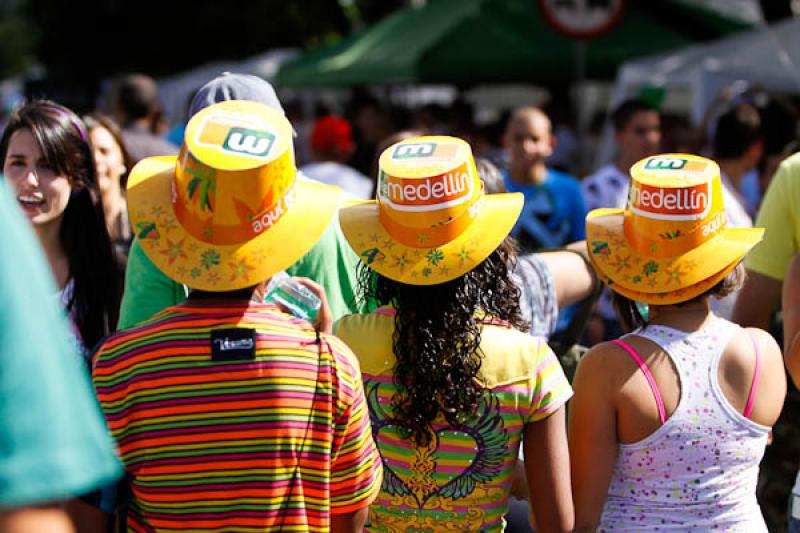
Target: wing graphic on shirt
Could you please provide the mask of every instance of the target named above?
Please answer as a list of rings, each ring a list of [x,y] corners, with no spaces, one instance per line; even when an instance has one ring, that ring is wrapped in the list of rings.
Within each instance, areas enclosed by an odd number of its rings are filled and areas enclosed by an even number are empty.
[[[379,383],[373,383],[368,389],[366,394],[369,413],[372,427],[373,437],[376,443],[380,442],[380,430],[385,426],[392,425],[392,420],[390,416],[386,411],[380,401],[378,395]],[[381,453],[381,458],[384,465],[382,486],[381,490],[392,496],[415,496],[409,488],[396,474]]]
[[[470,435],[477,443],[477,455],[469,467],[464,472],[442,487],[437,492],[439,496],[455,499],[466,497],[472,493],[478,483],[483,483],[493,480],[502,471],[507,453],[508,439],[501,414],[499,398],[488,393],[487,398],[480,402],[475,418],[469,421],[469,425],[458,429]]]

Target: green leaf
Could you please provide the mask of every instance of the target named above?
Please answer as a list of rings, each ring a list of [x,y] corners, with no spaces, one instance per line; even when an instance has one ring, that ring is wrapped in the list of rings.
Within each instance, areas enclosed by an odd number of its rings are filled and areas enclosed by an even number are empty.
[[[189,199],[193,199],[195,193],[197,189],[197,188],[201,181],[198,177],[194,177],[188,184],[187,186],[187,190],[189,197]]]

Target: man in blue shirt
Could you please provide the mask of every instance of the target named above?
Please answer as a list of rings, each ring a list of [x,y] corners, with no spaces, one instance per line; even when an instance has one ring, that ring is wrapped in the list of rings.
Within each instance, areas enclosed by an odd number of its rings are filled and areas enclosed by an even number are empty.
[[[523,210],[512,233],[525,251],[561,247],[568,243],[584,239],[586,209],[578,181],[570,175],[547,167],[544,160],[552,153],[554,145],[549,118],[540,110],[534,107],[517,108],[509,120],[504,139],[510,154],[511,163],[508,171],[504,176],[506,188],[510,192],[523,192],[525,199]]]

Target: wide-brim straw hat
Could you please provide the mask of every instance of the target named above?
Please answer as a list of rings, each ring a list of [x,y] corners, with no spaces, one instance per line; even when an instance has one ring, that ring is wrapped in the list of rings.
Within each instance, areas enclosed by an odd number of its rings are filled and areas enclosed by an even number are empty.
[[[169,277],[192,288],[210,291],[230,291],[255,285],[295,263],[317,242],[333,219],[340,202],[340,189],[298,178],[292,146],[292,126],[280,112],[260,103],[233,100],[212,105],[198,112],[188,123],[180,155],[146,158],[135,166],[130,174],[127,191],[130,217],[137,237],[149,259]]]
[[[381,275],[393,280],[412,285],[435,285],[455,279],[474,269],[498,247],[511,230],[522,208],[523,197],[520,193],[486,195],[475,167],[470,146],[461,139],[443,136],[425,136],[405,140],[391,146],[382,153],[379,162],[380,168],[376,200],[351,204],[341,209],[339,214],[342,231],[361,261]]]
[[[623,209],[595,209],[586,216],[587,247],[594,268],[611,289],[633,300],[658,305],[674,304],[686,301],[706,292],[723,279],[762,238],[764,230],[760,228],[729,228],[724,210],[719,165],[708,159],[688,154],[663,154],[640,160],[631,169],[631,184],[627,206]]]

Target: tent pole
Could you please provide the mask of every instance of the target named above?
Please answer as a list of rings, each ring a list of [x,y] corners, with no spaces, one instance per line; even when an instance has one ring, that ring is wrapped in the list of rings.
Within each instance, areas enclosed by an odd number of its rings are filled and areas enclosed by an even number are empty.
[[[572,87],[572,95],[574,103],[577,130],[578,148],[576,152],[576,167],[582,175],[585,171],[585,146],[588,133],[590,117],[585,116],[587,112],[584,100],[584,87],[586,75],[587,50],[588,44],[586,40],[579,39],[574,41],[575,49],[575,77]]]

